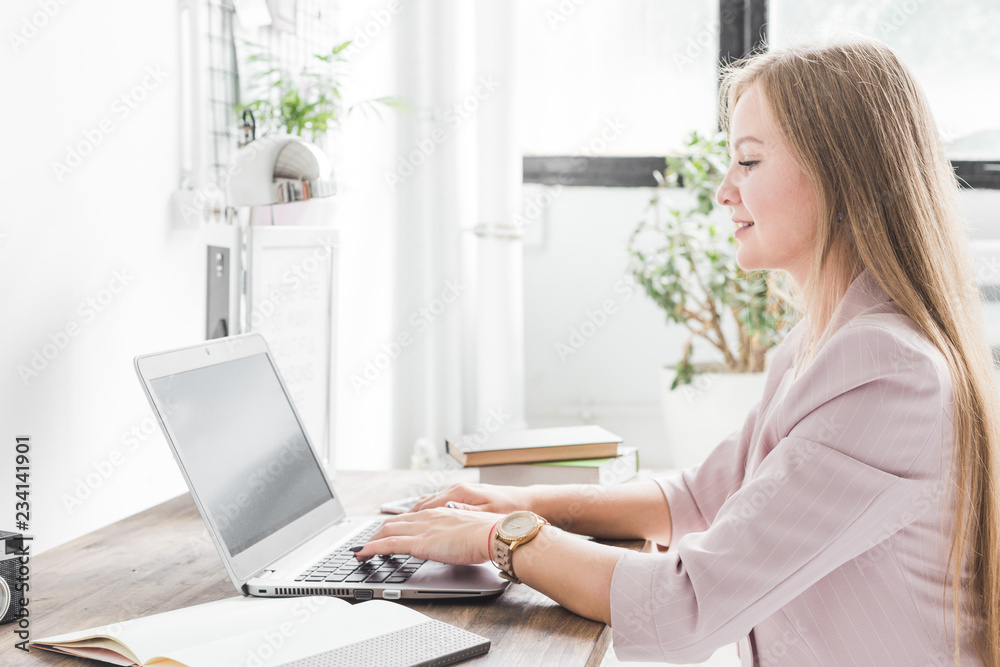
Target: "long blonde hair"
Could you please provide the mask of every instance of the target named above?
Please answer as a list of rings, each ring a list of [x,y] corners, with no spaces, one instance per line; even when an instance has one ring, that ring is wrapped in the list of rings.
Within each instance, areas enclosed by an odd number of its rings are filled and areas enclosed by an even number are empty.
[[[943,150],[929,106],[913,75],[892,49],[875,40],[856,39],[827,46],[793,48],[754,55],[726,70],[721,91],[724,125],[740,96],[755,85],[800,165],[817,189],[819,216],[816,249],[811,275],[802,287],[802,300],[812,326],[809,338],[813,345],[853,278],[864,268],[945,356],[953,384],[955,436],[952,487],[956,499],[954,530],[949,558],[955,627],[969,632],[984,664],[1000,666],[1000,496],[997,489],[1000,476],[1000,421],[992,355],[985,336],[965,225],[958,208],[956,178]],[[971,573],[964,610],[976,625],[968,627],[961,612],[963,556]],[[954,660],[959,661],[960,643],[956,637]]]

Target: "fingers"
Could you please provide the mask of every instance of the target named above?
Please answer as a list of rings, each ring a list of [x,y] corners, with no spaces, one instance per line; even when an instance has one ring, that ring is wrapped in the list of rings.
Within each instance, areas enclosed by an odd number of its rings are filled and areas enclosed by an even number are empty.
[[[448,501],[455,501],[461,493],[462,484],[453,484],[445,489],[421,496],[420,500],[410,509],[410,512],[417,512],[425,509],[429,509],[447,506]]]
[[[402,519],[403,514],[385,522],[368,543],[355,553],[358,560],[366,560],[375,555],[384,555],[396,553],[420,556],[409,551],[410,545],[414,542],[413,536],[421,533],[418,522]]]
[[[488,503],[484,505],[482,496],[476,492],[477,485],[458,483],[450,486],[443,490],[423,496],[409,511],[414,512],[441,507],[448,507],[453,509],[480,510],[488,510]]]
[[[412,536],[392,536],[381,539],[374,539],[370,541],[356,554],[356,558],[360,561],[365,561],[376,555],[404,554],[422,558],[419,553],[415,553],[417,545],[417,540]]]
[[[445,501],[439,501],[440,492],[436,492],[431,494],[427,494],[421,497],[411,508],[408,512],[411,513],[417,512],[434,507],[443,506]]]

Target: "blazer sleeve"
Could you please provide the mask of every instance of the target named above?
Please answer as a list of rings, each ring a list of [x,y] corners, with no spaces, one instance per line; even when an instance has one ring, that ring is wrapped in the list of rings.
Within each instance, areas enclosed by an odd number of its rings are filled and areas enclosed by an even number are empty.
[[[943,359],[932,347],[883,326],[852,324],[833,335],[783,401],[797,402],[789,412],[802,415],[765,456],[756,470],[712,513],[723,494],[700,491],[703,472],[700,468],[690,482],[678,479],[689,487],[705,529],[684,535],[664,554],[625,553],[614,570],[611,595],[613,641],[620,660],[703,662],[719,647],[743,639],[753,628],[833,570],[869,550],[921,516],[929,507],[928,494],[941,494],[942,454],[951,450],[950,385]],[[732,483],[732,471],[717,473],[725,486]],[[713,461],[709,470],[728,470],[722,461]],[[728,453],[742,453],[742,448],[730,442]]]
[[[669,475],[656,479],[667,501],[671,519],[671,540],[674,544],[687,533],[704,531],[712,524],[719,510],[730,495],[740,488],[744,478],[750,442],[761,406],[759,401],[750,411],[741,428],[734,432],[713,449],[699,466],[676,471]]]

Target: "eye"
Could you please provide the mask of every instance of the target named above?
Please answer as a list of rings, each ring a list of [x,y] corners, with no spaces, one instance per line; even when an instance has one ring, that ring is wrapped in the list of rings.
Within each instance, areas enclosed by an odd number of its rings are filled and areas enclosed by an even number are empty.
[[[738,164],[749,169],[751,169],[757,165],[760,162],[755,160],[748,161],[738,161]]]

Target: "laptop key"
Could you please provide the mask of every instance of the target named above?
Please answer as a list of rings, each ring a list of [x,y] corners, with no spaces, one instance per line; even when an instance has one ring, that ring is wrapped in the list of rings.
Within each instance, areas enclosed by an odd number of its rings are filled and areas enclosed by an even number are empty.
[[[409,577],[408,575],[404,576],[401,576],[397,574],[387,578],[384,583],[402,583],[406,581]]]
[[[359,583],[364,581],[372,573],[368,572],[355,572],[347,577],[345,581],[348,583]]]
[[[394,572],[390,570],[388,571],[379,570],[369,576],[365,581],[373,583],[380,583],[386,580],[386,579]]]
[[[341,582],[345,580],[351,573],[342,573],[344,574],[333,573],[324,579],[325,582]]]

